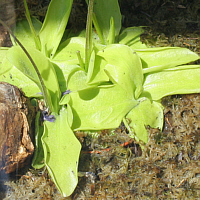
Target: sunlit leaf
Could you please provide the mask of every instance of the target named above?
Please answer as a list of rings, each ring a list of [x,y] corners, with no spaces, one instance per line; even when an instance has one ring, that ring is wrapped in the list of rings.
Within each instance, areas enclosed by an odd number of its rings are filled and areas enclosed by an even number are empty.
[[[8,71],[12,68],[12,64],[7,60],[7,56],[6,56],[9,49],[8,47],[0,47],[0,75],[6,73]]]
[[[110,19],[110,28],[107,39],[107,43],[108,45],[111,44],[115,43],[115,26],[114,19],[112,16]]]
[[[96,30],[93,29],[92,34],[93,43],[94,42],[102,45],[104,45],[101,41],[98,34],[97,34]],[[75,36],[79,37],[83,37],[83,39],[86,35],[86,30],[83,30],[81,31]]]
[[[40,32],[39,35],[41,41],[41,45],[42,51],[48,57],[53,57],[56,51],[64,33],[68,20],[70,12],[71,12],[71,8],[73,1],[74,0],[51,0],[50,4],[49,5],[45,19]]]
[[[165,96],[170,95],[179,94],[200,93],[200,64],[199,66],[198,64],[199,68],[187,69],[183,69],[183,67],[182,66],[182,70],[167,70],[147,75],[144,82],[144,92],[141,96],[147,96],[152,99],[154,100],[158,100]],[[190,67],[187,64],[186,67]]]
[[[142,91],[143,78],[142,65],[140,59],[136,53],[130,48],[127,46],[119,44],[114,44],[108,46],[97,54],[98,55],[102,57],[107,61],[107,65],[105,67],[105,71],[109,77],[110,79],[114,79],[115,83],[119,84],[128,94],[131,98],[136,97],[137,99]]]
[[[90,59],[88,71],[87,76],[87,83],[91,85],[95,85],[94,84],[98,85],[102,82],[109,81],[109,77],[107,75],[104,70],[107,63],[103,57],[97,55],[93,52]]]
[[[86,72],[84,71],[81,70],[77,71],[75,73],[71,74],[70,79],[68,79],[67,85],[69,90],[73,92],[75,92],[79,90],[85,89],[89,87],[86,82],[86,77],[87,79]]]
[[[34,47],[36,48],[35,42],[28,22],[26,19],[25,19],[18,21],[16,24],[14,31],[13,31],[16,38],[24,45]],[[40,21],[33,17],[32,19],[32,23],[35,30],[36,34],[39,34],[39,32],[42,26],[42,23]],[[12,37],[11,38],[14,45],[15,43],[15,42]]]
[[[78,71],[83,71],[79,73],[81,73],[85,74],[85,72],[79,67],[81,66],[75,65],[70,65],[63,63],[56,63],[59,65],[55,68],[57,75],[59,84],[62,92],[64,92],[68,89],[70,89],[70,88],[67,83],[69,78],[70,78],[72,74],[76,73]]]
[[[127,45],[133,49],[133,50],[136,49],[140,49],[147,48],[145,44],[142,44],[141,40],[140,42],[140,36],[144,31],[145,30],[140,27],[129,27],[125,29],[124,29],[119,36],[119,44],[123,44]]]
[[[7,82],[16,86],[22,89],[26,96],[30,97],[33,96],[38,96],[37,94],[42,91],[38,88],[38,87],[36,83],[29,79],[29,78],[16,68],[14,67],[13,66],[10,70],[0,75],[0,81]]]
[[[145,68],[155,67],[155,69],[147,69],[149,73],[150,72],[159,71],[168,68],[173,67],[191,62],[199,59],[199,56],[195,53],[189,50],[189,49],[177,47],[158,47],[156,48],[151,48],[135,50],[142,60],[143,66]]]
[[[70,127],[68,123],[68,116],[67,109],[63,108],[58,116],[54,113],[56,118],[55,122],[51,122],[45,121],[44,124],[44,134],[42,138],[44,151],[44,156],[45,164],[54,182],[63,196],[66,197],[72,194],[78,182],[78,166],[79,156],[81,148],[81,144],[75,136]]]
[[[74,64],[79,64],[79,61],[77,55],[77,51],[80,51],[80,56],[81,54],[82,59],[85,59],[85,38],[79,37],[74,37],[67,40],[60,45],[55,55],[52,60],[57,63],[60,62],[67,64],[76,65]]]
[[[79,130],[95,130],[108,129],[115,128],[119,126],[121,122],[123,117],[137,104],[137,101],[128,97],[127,92],[123,88],[117,85],[112,87],[91,88],[69,94],[71,98],[69,105],[71,106],[74,118],[73,122],[72,129]]]
[[[30,47],[26,47],[27,50],[36,64],[43,79],[45,85],[49,93],[47,97],[48,105],[52,105],[52,111],[58,112],[59,108],[59,102],[61,94],[58,83],[56,73],[53,66],[47,58],[39,51]],[[37,74],[33,66],[25,53],[23,52],[21,48],[17,46],[13,46],[9,51],[8,56],[8,60],[29,78],[36,83],[41,90],[42,92],[42,87]]]
[[[114,20],[115,32],[115,36],[118,35],[121,28],[121,16],[120,9],[118,4],[118,0],[99,0],[94,2],[94,12],[96,16],[100,29],[102,32],[105,42],[106,44],[109,33],[110,27],[110,20],[112,16]]]
[[[155,101],[152,102],[148,99],[144,99],[146,100],[143,100],[127,114],[126,119],[129,123],[129,127],[131,128],[133,132],[132,134],[130,133],[131,136],[136,138],[137,140],[141,140],[146,143],[148,142],[148,133],[146,129],[147,124],[148,125],[153,128],[158,128],[162,129],[163,125],[163,109],[160,103],[155,102]]]

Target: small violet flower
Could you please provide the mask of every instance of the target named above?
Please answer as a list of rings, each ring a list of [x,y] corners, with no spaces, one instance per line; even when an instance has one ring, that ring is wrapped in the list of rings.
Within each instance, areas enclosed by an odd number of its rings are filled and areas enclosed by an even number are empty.
[[[42,111],[43,117],[43,119],[44,121],[55,122],[55,116],[53,115],[48,115],[48,112],[46,111]]]
[[[72,92],[73,91],[70,91],[69,89],[64,92],[62,92],[62,96],[63,96]]]

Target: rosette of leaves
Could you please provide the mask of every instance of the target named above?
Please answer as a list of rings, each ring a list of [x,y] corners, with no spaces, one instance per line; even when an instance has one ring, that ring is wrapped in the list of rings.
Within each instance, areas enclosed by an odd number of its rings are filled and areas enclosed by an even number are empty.
[[[149,125],[154,128],[158,128],[162,129],[163,123],[163,108],[160,102],[161,98],[168,95],[191,93],[198,93],[200,89],[199,75],[200,65],[183,65],[199,59],[197,54],[185,48],[173,47],[168,47],[150,48],[140,42],[140,36],[143,32],[143,29],[139,27],[130,27],[125,29],[121,29],[121,16],[117,0],[105,1],[100,1],[96,0],[94,5],[94,13],[89,15],[93,20],[95,31],[92,30],[92,24],[90,18],[87,21],[87,30],[81,32],[78,37],[70,38],[64,43],[69,45],[61,45],[52,61],[65,71],[69,64],[75,64],[72,73],[64,74],[68,87],[72,92],[63,97],[60,104],[66,104],[72,108],[73,116],[72,130],[93,130],[110,129],[118,127],[122,120],[123,120],[130,132],[131,136],[146,143],[148,140],[148,134],[145,127]],[[80,46],[75,50],[69,50],[77,39]],[[66,54],[74,58],[61,63]],[[76,58],[76,51],[80,51],[81,59]],[[89,11],[93,9],[89,7]]]
[[[140,36],[143,31],[141,27],[132,27],[121,30],[121,15],[117,0],[96,0],[93,9],[93,0],[89,0],[87,25],[86,30],[73,37],[65,30],[72,4],[72,0],[52,0],[50,4],[43,24],[27,14],[27,19],[18,22],[14,31],[15,36],[20,40],[36,64],[44,84],[42,85],[35,70],[27,56],[13,40],[14,47],[10,48],[1,48],[0,55],[2,61],[0,65],[0,80],[8,82],[22,88],[27,96],[44,98],[37,94],[42,91],[46,103],[55,118],[55,122],[44,121],[44,127],[41,127],[38,119],[36,125],[36,151],[33,163],[34,167],[39,168],[46,165],[53,179],[63,196],[68,196],[73,192],[78,180],[77,175],[78,159],[80,151],[80,144],[74,136],[73,131],[78,130],[97,130],[117,128],[123,120],[130,132],[130,136],[145,143],[148,141],[148,134],[145,128],[146,125],[162,129],[163,121],[163,108],[159,101],[165,96],[175,94],[196,93],[200,92],[200,65],[184,65],[200,58],[198,55],[188,49],[175,47],[168,47],[150,48],[140,42]],[[61,92],[70,91],[61,98]],[[45,85],[46,91],[46,98],[43,89]],[[91,28],[94,23],[95,31]]]

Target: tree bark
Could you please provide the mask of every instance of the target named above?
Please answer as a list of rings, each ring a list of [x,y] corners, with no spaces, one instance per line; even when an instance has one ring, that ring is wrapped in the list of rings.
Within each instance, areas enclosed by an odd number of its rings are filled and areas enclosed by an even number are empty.
[[[17,87],[10,84],[4,82],[0,82],[0,171],[5,171],[5,173],[9,173],[14,172],[17,168],[21,168],[25,165],[32,155],[34,151],[34,146],[32,142],[32,128],[34,124],[35,112],[35,108],[31,104],[29,99],[24,95],[22,91],[17,88]]]

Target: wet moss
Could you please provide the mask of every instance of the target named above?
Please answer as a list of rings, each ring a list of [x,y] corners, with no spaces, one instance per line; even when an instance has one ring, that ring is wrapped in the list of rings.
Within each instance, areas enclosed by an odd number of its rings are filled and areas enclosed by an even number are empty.
[[[7,187],[6,194],[4,194],[4,199],[2,195],[2,199],[8,200],[17,199],[23,200],[28,199],[42,199],[46,200],[55,199],[62,200],[67,199],[69,198],[63,198],[60,193],[57,189],[53,182],[50,178],[47,172],[48,171],[44,169],[42,170],[37,170],[29,169],[26,174],[20,176],[20,179],[16,180],[16,178],[13,180],[5,181],[4,185],[8,186]]]

